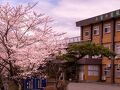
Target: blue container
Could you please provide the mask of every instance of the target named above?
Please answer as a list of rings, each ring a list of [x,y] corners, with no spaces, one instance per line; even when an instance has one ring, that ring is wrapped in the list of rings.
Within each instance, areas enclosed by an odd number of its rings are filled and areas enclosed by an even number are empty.
[[[24,80],[24,90],[30,90],[30,83],[31,79],[28,78]]]
[[[46,80],[47,79],[43,78],[41,80],[42,83],[41,84],[42,87],[46,87]]]

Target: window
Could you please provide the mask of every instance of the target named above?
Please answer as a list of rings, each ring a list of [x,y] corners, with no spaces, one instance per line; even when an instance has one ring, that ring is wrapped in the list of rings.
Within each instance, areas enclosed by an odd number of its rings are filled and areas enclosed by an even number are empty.
[[[120,44],[118,45],[116,45],[116,49],[115,50],[116,54],[120,55]]]
[[[110,28],[111,28],[110,24],[105,24],[104,27],[104,31],[105,35],[106,33],[110,33]]]
[[[90,65],[88,65],[88,76],[98,76],[99,74],[99,70],[98,66]]]
[[[76,37],[72,39],[74,39],[74,42],[79,42],[80,41],[80,37]]]
[[[85,36],[88,36],[89,35],[89,31],[85,31]]]
[[[110,67],[106,67],[105,69],[104,67],[104,74],[103,72],[104,76],[105,76],[109,77],[110,75]]]
[[[116,67],[117,68],[115,72],[115,76],[118,77],[120,77],[120,64],[117,64]]]
[[[93,29],[93,34],[95,35],[99,35],[99,26],[95,26]]]
[[[110,49],[111,48],[110,44],[105,44],[104,47]]]
[[[117,69],[116,72],[116,77],[120,77],[120,69]]]
[[[116,31],[120,31],[120,21],[116,23]]]

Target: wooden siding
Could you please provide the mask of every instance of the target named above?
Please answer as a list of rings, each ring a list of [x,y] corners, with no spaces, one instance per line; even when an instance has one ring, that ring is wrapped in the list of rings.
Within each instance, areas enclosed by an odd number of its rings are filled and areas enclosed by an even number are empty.
[[[107,57],[103,57],[102,64],[106,64],[107,65],[111,63],[111,59],[110,61]]]
[[[108,22],[104,22],[103,25],[103,38],[102,43],[107,43],[112,42],[111,39],[112,41],[111,37],[112,39],[112,34],[111,33],[113,29],[113,21],[106,21]],[[104,28],[105,24],[110,24],[111,28],[110,26],[110,33],[106,33],[104,32]]]
[[[91,40],[93,42],[97,44],[101,44],[103,45],[110,44],[110,49],[113,50],[111,49],[115,50],[114,49],[113,45],[118,45],[116,44],[120,43],[120,31],[117,31],[116,29],[116,25],[119,20],[120,23],[120,17],[119,19],[117,18],[113,20],[109,20],[97,23],[92,24],[92,23],[86,26],[82,26],[82,30],[83,32],[82,37],[83,35],[83,41]],[[101,76],[97,77],[93,76],[88,76],[88,65],[91,65],[90,62],[87,61],[86,63],[86,59],[85,61],[84,59],[84,63],[83,62],[83,61],[78,62],[80,63],[78,64],[84,64],[84,65],[85,69],[85,80],[87,80],[96,81],[98,80],[103,76],[99,77]],[[102,74],[104,71],[105,67],[106,67],[111,64],[111,60],[105,57],[104,56],[101,63],[102,65]],[[104,25],[106,24],[110,24],[111,26],[110,31],[111,29],[110,33],[105,33],[104,30]],[[93,27],[97,25],[99,25],[99,35],[93,35]],[[111,70],[110,72],[110,76],[108,76],[106,77],[106,81],[107,83],[111,83]],[[119,83],[120,85],[120,77],[115,77],[115,83]],[[120,58],[118,59],[115,60],[115,65],[120,64]],[[88,30],[89,32],[89,36],[85,36],[85,32]],[[113,34],[113,31],[115,31],[115,34]],[[92,28],[92,32],[91,34],[91,30]],[[92,34],[92,39],[91,37]],[[116,67],[115,70],[116,72]]]
[[[115,42],[120,42],[120,30],[119,32],[117,31],[114,33],[116,34],[115,38]]]
[[[117,31],[115,28],[115,42],[120,42],[120,31]],[[116,26],[119,21],[120,23],[120,19],[119,19],[117,20],[116,21]]]
[[[102,24],[100,23],[98,24],[94,24],[93,27],[98,26],[99,26],[99,35],[94,35],[93,33],[92,38],[92,42],[97,43],[95,44],[100,44],[100,37],[101,39],[100,35],[101,36]]]
[[[83,41],[87,41],[90,40],[91,31],[91,27],[90,26],[87,26],[83,27]],[[87,32],[88,30],[89,34],[88,36],[85,36],[85,32]]]

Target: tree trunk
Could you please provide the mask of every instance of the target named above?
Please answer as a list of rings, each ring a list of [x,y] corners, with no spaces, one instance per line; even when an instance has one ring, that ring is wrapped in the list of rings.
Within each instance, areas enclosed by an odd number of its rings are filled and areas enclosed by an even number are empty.
[[[9,73],[10,71],[10,76],[14,76],[14,72],[13,68],[14,70],[12,63],[10,62],[9,66],[10,68]]]

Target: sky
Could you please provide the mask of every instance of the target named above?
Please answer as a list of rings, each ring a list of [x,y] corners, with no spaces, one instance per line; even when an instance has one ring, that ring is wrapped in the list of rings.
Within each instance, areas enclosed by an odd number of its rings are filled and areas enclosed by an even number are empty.
[[[54,31],[62,33],[62,32],[66,33],[65,37],[72,37],[79,36],[80,34],[80,28],[76,26],[75,22],[85,19],[95,16],[112,11],[119,9],[120,9],[120,0],[0,0],[0,4],[4,4],[8,2],[13,5],[23,4],[39,2],[36,6],[34,10],[35,10],[39,13],[43,13],[48,16],[49,16],[54,20],[52,26]]]

